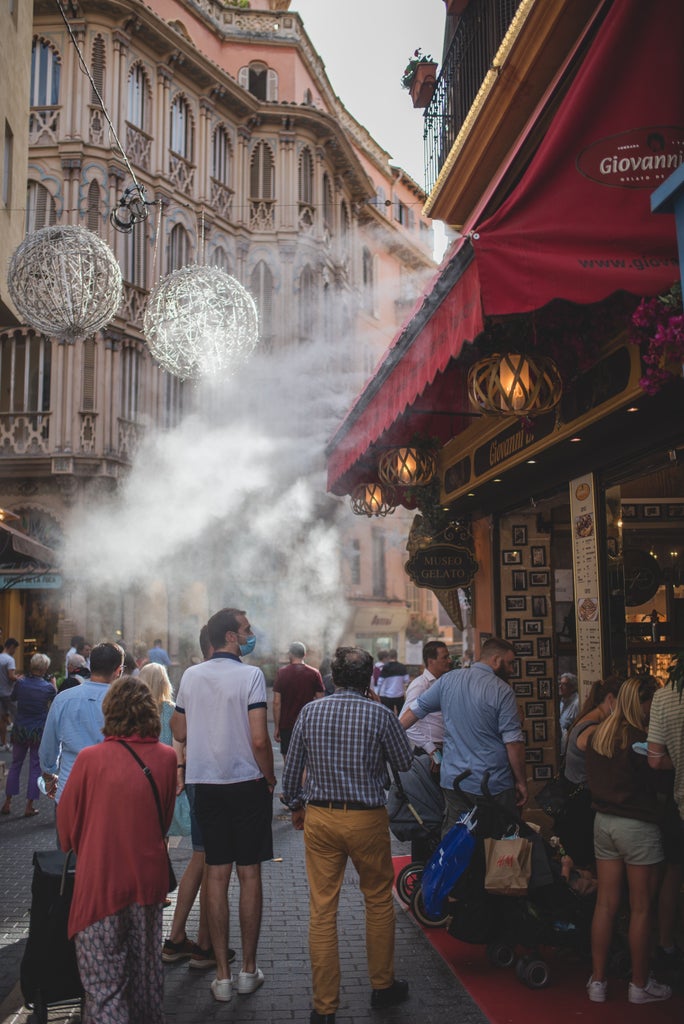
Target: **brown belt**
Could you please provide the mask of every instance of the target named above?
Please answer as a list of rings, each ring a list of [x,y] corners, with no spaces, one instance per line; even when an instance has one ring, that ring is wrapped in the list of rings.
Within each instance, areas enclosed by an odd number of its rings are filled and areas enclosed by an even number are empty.
[[[380,809],[378,806],[370,806],[357,801],[319,800],[309,800],[308,804],[312,806],[329,809],[353,811],[368,811]]]

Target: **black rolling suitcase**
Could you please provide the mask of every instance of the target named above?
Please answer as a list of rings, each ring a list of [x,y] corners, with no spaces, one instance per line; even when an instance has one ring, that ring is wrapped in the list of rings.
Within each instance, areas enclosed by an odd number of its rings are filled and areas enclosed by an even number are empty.
[[[20,968],[20,983],[25,1004],[32,1009],[38,1024],[47,1024],[48,1006],[52,1004],[82,1001],[83,991],[77,966],[74,941],[67,938],[67,925],[74,883],[75,856],[56,850],[34,851],[33,860],[34,870],[28,940]]]

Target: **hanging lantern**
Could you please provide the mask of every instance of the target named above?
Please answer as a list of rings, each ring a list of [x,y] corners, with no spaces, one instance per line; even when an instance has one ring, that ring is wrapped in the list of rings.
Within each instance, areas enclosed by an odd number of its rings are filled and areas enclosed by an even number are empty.
[[[521,416],[535,415],[553,409],[560,400],[562,393],[562,382],[556,364],[549,357],[539,356],[532,357],[516,353],[510,353],[502,355],[495,354],[474,364],[468,373],[468,389],[471,402],[487,413]]]
[[[351,498],[352,511],[356,515],[365,515],[369,517],[383,517],[394,512],[397,507],[397,503],[393,489],[385,484],[375,483],[358,484],[352,493]]]
[[[437,463],[435,453],[427,449],[414,446],[408,446],[389,449],[383,453],[379,461],[378,470],[381,481],[390,485],[406,487],[424,486],[430,483],[434,477],[437,469]]]
[[[113,318],[122,301],[122,280],[120,268],[109,245],[93,232],[76,225],[47,226],[28,235],[18,247],[11,258],[8,275],[8,287],[11,298],[21,317],[29,326],[47,335],[70,341],[89,336],[106,326]]]
[[[218,267],[191,265],[175,271],[160,281],[150,294],[144,316],[144,332],[152,355],[164,369],[182,379],[226,376],[245,362],[258,343],[258,317],[254,300],[237,280]]]

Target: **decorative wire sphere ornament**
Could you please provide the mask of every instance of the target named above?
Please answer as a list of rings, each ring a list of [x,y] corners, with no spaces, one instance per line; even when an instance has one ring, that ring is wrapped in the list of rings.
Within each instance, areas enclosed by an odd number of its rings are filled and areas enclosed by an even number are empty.
[[[57,225],[46,227],[28,235],[17,248],[11,258],[8,275],[9,293],[22,318],[28,325],[45,334],[69,341],[87,337],[106,326],[114,317],[122,301],[122,277],[119,265],[110,246],[93,232],[77,225]]]
[[[351,495],[351,505],[354,515],[364,515],[370,517],[383,517],[394,512],[397,506],[397,500],[393,488],[384,483],[370,482],[357,485]]]
[[[237,280],[218,267],[191,265],[175,271],[160,280],[150,294],[144,316],[144,333],[153,356],[162,368],[182,379],[198,379],[204,377],[225,375],[236,369],[248,359],[258,342],[258,315],[253,298]]]

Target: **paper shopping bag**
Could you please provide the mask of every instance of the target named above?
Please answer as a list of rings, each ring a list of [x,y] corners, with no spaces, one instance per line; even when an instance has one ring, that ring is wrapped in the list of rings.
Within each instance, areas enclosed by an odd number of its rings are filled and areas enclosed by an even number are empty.
[[[529,879],[531,874],[532,845],[529,840],[517,837],[508,839],[485,839],[485,891],[499,895],[518,896],[527,896]]]

